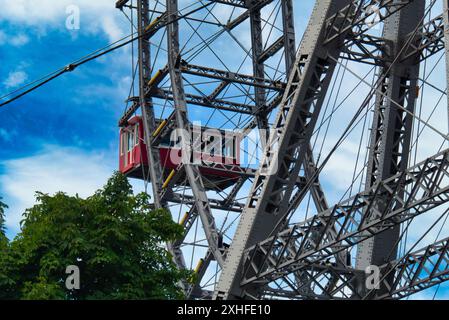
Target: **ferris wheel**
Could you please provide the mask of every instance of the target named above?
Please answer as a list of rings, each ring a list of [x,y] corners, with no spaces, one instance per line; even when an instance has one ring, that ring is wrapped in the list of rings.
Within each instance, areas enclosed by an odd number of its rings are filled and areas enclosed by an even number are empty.
[[[294,1],[290,0],[181,0],[119,0],[116,5],[126,16],[138,43],[133,49],[132,69],[134,80],[123,116],[120,120],[120,170],[131,178],[141,180],[152,197],[155,208],[166,208],[184,229],[184,237],[167,245],[177,267],[195,271],[195,283],[181,283],[187,296],[193,299],[368,299],[405,298],[427,289],[436,291],[449,275],[448,205],[449,187],[447,68],[449,25],[447,1],[357,0]]]

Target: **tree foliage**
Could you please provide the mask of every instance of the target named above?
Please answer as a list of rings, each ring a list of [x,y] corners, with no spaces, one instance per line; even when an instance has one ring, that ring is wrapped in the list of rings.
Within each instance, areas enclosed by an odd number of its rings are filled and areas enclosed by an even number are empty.
[[[180,225],[173,222],[170,213],[164,210],[153,210],[146,194],[134,195],[130,184],[122,174],[116,173],[103,188],[87,199],[83,199],[77,196],[72,197],[60,192],[53,196],[37,192],[37,204],[25,212],[21,232],[11,243],[7,244],[0,260],[0,272],[6,280],[0,283],[0,291],[7,292],[7,296],[0,298],[25,299],[171,299],[183,298],[178,283],[189,278],[190,274],[177,270],[169,254],[163,247],[163,243],[180,237],[183,231]],[[76,265],[80,270],[81,289],[77,290],[67,290],[65,284],[67,266]]]
[[[13,284],[13,282],[11,278],[6,271],[6,267],[8,262],[8,258],[9,246],[8,240],[5,234],[5,225],[4,210],[8,207],[1,201],[0,197],[0,299],[4,299],[10,296],[10,289]]]
[[[6,248],[7,243],[7,239],[5,233],[5,221],[4,210],[8,207],[1,201],[2,199],[0,196],[0,250]]]

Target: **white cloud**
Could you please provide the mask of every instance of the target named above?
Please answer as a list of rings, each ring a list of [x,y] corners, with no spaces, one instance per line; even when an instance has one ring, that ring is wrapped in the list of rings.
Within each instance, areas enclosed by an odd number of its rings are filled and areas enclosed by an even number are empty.
[[[3,9],[0,15],[1,16],[11,21],[19,22],[23,22],[30,25],[37,23],[48,22],[54,21],[66,15],[66,8],[71,5],[79,6],[83,10],[97,14],[103,12],[109,8],[115,10],[114,1],[108,0],[98,0],[94,1],[84,0],[60,0],[56,1],[52,0],[42,0],[38,2],[31,0],[17,0],[13,1],[5,0],[0,0]]]
[[[20,47],[28,43],[30,40],[28,36],[22,33],[14,34],[8,34],[4,31],[0,29],[0,46],[5,45],[10,45],[16,47]]]
[[[124,35],[125,35],[123,31],[119,26],[117,21],[111,16],[104,16],[102,19],[102,27],[104,32],[108,35],[110,43],[111,42],[113,42],[124,37]]]
[[[325,167],[322,174],[327,182],[336,190],[333,191],[345,191],[351,184],[354,172],[354,168],[356,164],[357,155],[358,147],[355,142],[351,141],[345,141],[340,147],[334,154]],[[327,141],[326,146],[333,146],[332,141]],[[325,150],[324,155],[327,155],[328,150]]]
[[[16,47],[18,47],[22,46],[26,44],[30,41],[29,37],[24,34],[19,34],[15,36],[12,36],[9,42],[10,42],[10,44]]]
[[[12,88],[20,85],[24,83],[28,78],[28,77],[27,73],[21,70],[16,71],[10,72],[6,79],[3,83],[6,88]]]
[[[112,40],[117,40],[119,35],[123,33],[119,26],[121,21],[123,26],[127,25],[125,20],[121,18],[121,15],[115,7],[115,0],[60,0],[56,1],[52,0],[42,0],[38,2],[31,0],[18,0],[12,1],[4,0],[0,0],[0,5],[2,5],[2,9],[0,13],[0,19],[27,26],[38,27],[41,34],[45,28],[66,28],[66,21],[70,14],[65,10],[70,6],[74,5],[79,8],[81,25],[80,26],[81,32],[95,33],[104,32]],[[24,37],[15,41],[24,40]]]
[[[34,197],[36,191],[52,194],[62,191],[70,195],[78,194],[82,197],[89,196],[96,190],[104,185],[113,172],[114,159],[103,153],[90,153],[77,148],[54,146],[46,146],[40,153],[24,158],[5,161],[1,164],[5,171],[0,177],[0,186],[3,194],[1,195],[8,204],[9,208],[6,213],[6,225],[13,233],[18,231],[20,220],[25,209],[30,207],[36,202]]]

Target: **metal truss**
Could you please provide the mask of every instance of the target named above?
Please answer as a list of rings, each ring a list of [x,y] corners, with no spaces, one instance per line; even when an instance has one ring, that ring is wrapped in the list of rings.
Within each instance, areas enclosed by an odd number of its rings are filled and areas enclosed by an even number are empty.
[[[210,208],[215,209],[240,213],[244,207],[244,204],[238,202],[234,200],[232,201],[226,201],[215,199],[209,198]],[[182,194],[176,193],[172,193],[168,195],[167,201],[178,203],[182,203],[190,205],[194,204],[195,200],[193,196]]]
[[[270,138],[271,145],[267,146],[261,167],[253,185],[248,202],[241,219],[226,262],[226,268],[222,274],[216,294],[218,298],[238,297],[241,292],[238,278],[243,250],[277,230],[272,226],[280,226],[281,220],[289,210],[296,209],[290,205],[292,197],[296,197],[292,192],[307,150],[309,141],[320,112],[321,107],[335,67],[335,62],[328,56],[339,56],[348,33],[355,35],[363,34],[366,25],[364,22],[369,14],[368,7],[377,3],[386,14],[381,14],[380,19],[385,19],[410,3],[408,1],[398,4],[394,1],[382,1],[378,3],[334,1],[324,1],[316,3],[305,37],[300,47],[274,126],[277,136]],[[298,198],[304,195],[303,190],[297,190]]]
[[[359,194],[301,223],[295,225],[257,244],[246,251],[242,285],[246,286],[254,282],[269,283],[303,267],[325,260],[337,252],[346,249],[386,231],[427,211],[448,202],[449,190],[448,180],[449,174],[449,149],[411,168],[375,185],[370,189]],[[260,251],[265,258],[262,262],[255,262]],[[334,228],[335,233],[331,236],[324,231]],[[379,204],[382,204],[382,210],[379,210]],[[406,192],[404,186],[408,187]]]
[[[228,84],[233,83],[237,83],[254,87],[273,90],[281,92],[285,89],[286,84],[279,81],[275,81],[265,78],[264,76],[260,77],[231,72],[208,67],[193,65],[183,61],[181,63],[180,70],[184,73],[214,79],[220,80]]]
[[[216,260],[222,267],[223,263],[223,253],[219,245],[220,236],[218,233],[206,193],[203,181],[197,165],[190,163],[190,155],[194,147],[189,143],[191,135],[191,127],[188,119],[186,101],[181,71],[179,69],[178,59],[179,55],[179,35],[178,22],[175,20],[178,15],[178,5],[177,0],[167,0],[167,12],[169,16],[168,34],[167,38],[168,42],[169,60],[169,70],[175,108],[175,115],[178,129],[184,129],[180,132],[183,134],[181,144],[185,161],[183,165],[195,200],[195,210],[197,210],[205,232],[210,250]]]
[[[376,96],[374,115],[371,134],[371,142],[367,169],[366,186],[373,186],[376,182],[385,180],[399,172],[403,172],[408,166],[411,142],[413,119],[411,115],[415,113],[415,104],[417,96],[417,91],[419,72],[418,53],[407,59],[381,69],[379,78],[380,88]],[[389,57],[397,57],[401,55],[402,49],[401,44],[406,45],[416,39],[415,35],[420,29],[420,24],[424,17],[425,3],[416,1],[401,10],[386,20],[384,30],[384,38],[394,44],[389,53]],[[371,265],[378,265],[395,259],[397,252],[397,243],[400,236],[400,228],[397,226],[358,245],[356,268],[364,270]],[[378,210],[384,210],[384,203],[380,201],[375,204],[380,206]],[[398,196],[404,191],[398,188]]]
[[[444,15],[439,15],[423,25],[423,28],[419,30],[414,39],[410,44],[407,49],[407,50],[401,60],[406,60],[415,56],[419,54],[419,60],[422,61],[432,56],[441,51],[445,49],[444,34]]]
[[[148,169],[151,179],[153,190],[160,190],[162,185],[162,169],[160,164],[159,151],[151,145],[150,141],[151,137],[151,133],[155,130],[156,126],[155,121],[155,117],[152,106],[152,100],[148,98],[145,94],[146,89],[145,84],[149,81],[151,76],[150,53],[149,35],[145,37],[145,29],[149,24],[149,0],[140,0],[137,2],[138,8],[138,14],[139,54],[139,98],[135,105],[139,105],[142,109],[142,117],[145,124],[144,128],[145,134],[145,140],[148,146],[147,151],[148,158],[150,162],[156,164]],[[158,192],[154,193],[154,202],[157,208],[161,208],[164,204],[162,202]]]
[[[381,279],[381,286],[388,289],[381,294],[376,291],[369,291],[364,295],[360,295],[358,288],[366,279],[365,274],[359,270],[347,268],[342,269],[324,263],[305,267],[309,281],[308,285],[312,283],[316,284],[316,289],[321,293],[311,295],[303,291],[301,286],[296,286],[291,290],[281,290],[267,287],[263,290],[263,294],[272,297],[294,299],[302,300],[307,299],[350,299],[354,300],[367,299],[379,300],[386,299],[402,299],[440,284],[448,280],[449,274],[449,238],[447,238],[427,246],[417,251],[410,253],[399,259],[383,265],[379,267],[384,273],[389,275],[389,280]],[[328,280],[336,278],[339,280],[331,286],[323,286],[323,279]]]
[[[325,39],[325,44],[329,43],[350,32],[355,36],[360,35],[364,33],[375,24],[383,21],[408,5],[415,0],[376,0],[372,1],[362,0],[352,1],[343,8],[339,10],[331,16],[325,21],[327,28]]]
[[[154,163],[149,168],[149,175],[154,193],[154,204],[157,209],[162,208],[166,206],[166,202],[161,196],[163,180],[162,168],[160,158],[159,151],[151,142],[152,133],[156,128],[156,121],[151,98],[147,97],[146,92],[146,85],[150,80],[151,74],[150,45],[149,41],[151,34],[146,34],[145,30],[150,23],[149,18],[149,0],[137,0],[138,24],[138,30],[139,40],[138,44],[139,60],[138,64],[139,68],[139,97],[133,104],[134,107],[141,107],[142,111],[142,117],[144,125],[144,137],[147,147],[147,156],[150,163]],[[181,268],[185,268],[185,262],[180,251],[167,243],[167,250],[172,254],[174,262]],[[182,288],[187,289],[188,285],[184,283],[179,283]],[[118,5],[125,5],[123,3]]]
[[[250,114],[257,113],[257,108],[254,112],[254,106],[218,99],[218,95],[230,85],[235,84],[240,84],[245,86],[254,87],[271,90],[282,93],[284,91],[286,84],[279,81],[273,81],[268,79],[260,78],[248,75],[221,70],[208,67],[200,66],[189,64],[182,60],[179,69],[184,74],[192,75],[204,78],[220,80],[222,81],[216,90],[210,95],[187,95],[187,103],[210,108],[216,108],[222,110],[231,111],[246,114]],[[150,86],[145,88],[146,96],[150,96],[156,98],[173,101],[173,92],[170,90],[164,90],[157,87],[164,79],[168,73],[168,65],[160,70],[157,76]],[[129,119],[140,107],[139,103],[134,103],[125,113],[118,123],[121,126],[125,125]],[[138,98],[131,98],[130,101],[138,101]]]
[[[387,51],[387,46],[385,38],[381,37],[377,37],[370,35],[366,34],[362,34],[355,36],[349,34],[347,39],[343,47],[341,58],[362,63],[370,64],[378,66],[383,66],[386,62],[390,60]]]
[[[228,255],[225,268],[221,276],[217,292],[217,298],[239,297],[239,285],[240,263],[244,249],[267,236],[278,223],[283,211],[285,211],[296,179],[290,179],[298,176],[301,164],[303,163],[311,132],[316,122],[326,89],[329,84],[335,64],[326,60],[328,50],[338,50],[333,48],[318,48],[323,41],[324,32],[321,21],[332,14],[333,6],[342,7],[347,4],[342,1],[338,4],[327,1],[317,2],[308,28],[306,32],[307,36],[302,43],[285,92],[275,124],[276,132],[279,137],[270,137],[261,166],[266,172],[259,171],[252,188],[250,195]],[[276,161],[271,162],[274,156]]]
[[[408,254],[399,260],[394,262],[393,264],[385,265],[382,269],[393,275],[393,280],[391,284],[383,279],[384,285],[388,290],[381,295],[374,295],[373,299],[397,299],[404,298],[449,280],[449,238],[437,242],[432,244],[418,251]],[[367,297],[373,298],[369,294]]]
[[[449,274],[449,239],[447,238],[410,253],[399,259],[378,267],[391,277],[387,280],[381,278],[381,286],[387,289],[384,293],[379,295],[377,291],[368,292],[364,295],[360,295],[358,288],[366,279],[365,274],[359,270],[348,268],[340,268],[324,263],[304,266],[308,281],[300,285],[296,285],[290,290],[267,287],[263,290],[262,296],[300,300],[309,299],[346,299],[358,300],[365,299],[381,300],[386,299],[402,299],[440,284],[448,280]],[[304,291],[303,287],[312,283],[316,285],[314,289],[320,292],[313,294]],[[330,285],[328,284],[330,279],[339,279]]]
[[[345,42],[341,57],[345,59],[378,66],[383,67],[392,62],[395,57],[388,53],[395,42],[383,37],[378,37],[362,33],[363,34],[350,35]],[[438,53],[445,49],[444,26],[444,15],[440,15],[425,23],[417,32],[411,32],[407,36],[413,38],[401,54],[400,61],[405,61],[413,58],[418,63],[423,61]]]
[[[156,100],[171,101],[175,111],[166,119],[168,125],[161,129],[156,136],[152,136],[150,144],[156,146],[163,136],[174,129],[183,128],[189,135],[191,122],[187,112],[188,106],[198,106],[216,110],[251,116],[262,121],[257,124],[260,129],[268,127],[268,114],[277,106],[286,86],[284,82],[271,80],[264,70],[266,63],[282,49],[295,50],[292,5],[290,0],[280,0],[284,19],[283,20],[285,32],[281,39],[268,46],[262,42],[262,23],[260,12],[264,7],[274,1],[210,1],[235,6],[244,10],[241,14],[222,27],[225,32],[229,32],[248,20],[250,23],[253,41],[251,58],[253,62],[254,71],[253,75],[248,75],[189,63],[182,58],[179,44],[178,9],[177,0],[166,1],[166,12],[154,21],[146,21],[143,25],[150,39],[160,28],[156,27],[163,20],[167,25],[167,44],[168,64],[147,78],[139,80],[142,86],[141,97],[128,99],[132,103],[118,123],[122,126],[126,125],[128,120],[141,106],[140,100],[143,97],[149,101]],[[206,261],[196,273],[200,282],[211,261],[215,261],[221,266],[226,255],[226,249],[223,245],[222,237],[215,224],[213,210],[218,210],[241,213],[243,205],[236,201],[237,193],[247,179],[255,176],[255,169],[206,162],[201,165],[219,171],[234,172],[240,175],[239,180],[224,200],[215,200],[206,193],[204,180],[197,165],[186,162],[177,168],[173,176],[161,186],[162,178],[149,177],[153,181],[159,181],[159,185],[153,187],[153,193],[158,195],[164,207],[173,202],[191,207],[181,222],[185,229],[185,236],[189,233],[195,221],[199,218],[207,240],[208,254],[202,261]],[[196,93],[184,91],[184,83],[196,78],[196,82],[221,81],[213,91],[206,92],[195,86]],[[248,103],[243,103],[220,97],[231,87],[238,87],[243,92],[248,92]],[[187,267],[180,250],[184,239],[168,245],[180,269]],[[199,284],[186,289],[187,294],[193,297],[209,296],[199,289]],[[188,186],[189,194],[179,193],[183,184]],[[186,155],[193,146],[183,144],[182,148]],[[145,131],[155,132],[156,126],[146,126]],[[150,171],[155,163],[160,163],[160,160],[150,160]],[[116,5],[122,9],[127,3],[120,3]],[[301,179],[297,183],[304,183]]]
[[[215,2],[219,3],[226,4],[243,8],[246,8],[246,1],[244,0],[209,0],[207,1]]]
[[[193,35],[197,35],[203,48],[209,49],[214,40],[224,34],[241,46],[249,62],[246,71],[232,70],[224,64],[220,67],[202,66],[203,61],[191,62],[181,41],[178,0],[156,1],[157,9],[150,10],[149,0],[138,0],[139,60],[139,96],[129,98],[131,105],[119,121],[119,126],[126,126],[129,119],[141,108],[149,159],[148,174],[157,208],[180,208],[180,224],[184,229],[184,236],[167,246],[179,268],[189,268],[183,247],[191,245],[204,248],[195,270],[198,281],[194,285],[182,284],[187,297],[198,299],[400,299],[449,280],[449,239],[435,242],[420,250],[399,256],[397,247],[404,224],[429,211],[449,202],[449,149],[415,165],[409,165],[420,74],[420,63],[446,49],[449,38],[449,19],[446,0],[443,14],[424,21],[425,1],[401,0],[320,0],[316,3],[300,46],[296,48],[292,0],[208,0],[202,2],[205,18],[184,18]],[[321,168],[315,158],[312,138],[317,128],[339,62],[336,58],[375,66],[377,81],[373,91],[374,108],[366,167],[365,190],[331,207],[320,179]],[[211,111],[211,117],[220,117],[244,138],[255,130],[262,132],[271,128],[271,135],[261,142],[263,150],[259,169],[209,162],[196,164],[187,159],[196,145],[190,139],[195,111]],[[173,129],[183,129],[180,144],[185,161],[168,175],[160,159],[158,145]],[[237,175],[225,191],[213,188],[199,167],[221,173],[232,172]],[[154,36],[159,43],[165,36],[167,61],[155,71],[150,64],[150,41]],[[299,223],[289,220],[303,205],[307,196],[313,201],[317,214]],[[379,266],[382,278],[378,290],[367,289],[365,270],[370,265]],[[232,13],[227,21],[213,21],[214,13],[207,6],[231,6]],[[244,23],[250,28],[250,49],[245,48],[234,34]],[[276,27],[264,19],[264,12],[276,6],[283,27]],[[155,109],[158,104],[163,107],[165,125],[157,129]],[[220,28],[216,35],[201,37],[202,24]],[[283,76],[269,62],[280,58],[285,69]],[[374,36],[369,30],[376,24],[382,24],[384,29],[382,36]],[[121,0],[115,5],[120,9],[135,9],[130,1]],[[269,25],[277,34],[268,40],[264,28]],[[212,269],[215,274],[214,286],[206,288]],[[353,268],[350,251],[357,247],[356,263]],[[231,237],[225,233],[233,224],[238,225]],[[205,234],[201,241],[195,236],[200,227]],[[225,229],[230,213],[234,213],[231,224]],[[150,22],[150,12],[161,16]],[[166,27],[164,35],[156,33]],[[224,212],[226,216],[223,223],[220,217]]]
[[[212,98],[208,96],[197,95],[193,94],[185,94],[185,99],[186,103],[194,105],[201,106],[209,108],[222,110],[251,115],[254,114],[254,106],[238,103],[233,102],[215,98]],[[175,95],[174,91],[168,90],[157,90],[151,95],[155,98],[171,101],[175,101]]]
[[[263,51],[262,26],[261,8],[256,8],[250,11],[251,42],[253,61],[253,72],[259,83],[263,82],[265,77],[265,69],[264,62],[269,58],[270,54],[265,54]],[[263,131],[269,128],[267,113],[263,110],[267,105],[265,89],[259,86],[255,87],[255,105],[253,108],[253,114],[256,114],[257,125],[263,135]],[[281,44],[274,52],[279,51],[282,46]],[[257,1],[246,1],[249,3],[254,3]],[[272,47],[267,49],[273,51]]]

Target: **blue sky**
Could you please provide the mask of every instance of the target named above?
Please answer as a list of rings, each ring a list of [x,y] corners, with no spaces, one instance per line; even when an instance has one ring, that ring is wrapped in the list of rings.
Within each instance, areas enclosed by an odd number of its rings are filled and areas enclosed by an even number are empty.
[[[71,74],[67,74],[14,103],[0,110],[0,195],[10,207],[7,211],[7,234],[11,238],[18,232],[22,211],[33,204],[35,191],[53,193],[61,190],[70,194],[78,193],[82,196],[87,196],[102,185],[117,167],[118,141],[117,121],[123,112],[131,81],[131,48],[124,48],[79,68]],[[42,0],[38,2],[30,0],[0,0],[0,61],[0,96],[65,65],[128,34],[129,24],[123,14],[114,8],[115,0]],[[332,202],[337,201],[348,184],[347,178],[351,176],[348,161],[353,161],[357,149],[356,138],[361,137],[356,130],[354,138],[342,146],[342,150],[329,165],[325,185],[333,192]],[[314,1],[293,1],[297,7],[295,18],[298,42],[307,23]],[[66,28],[67,8],[72,3],[80,8],[80,30],[70,30]],[[334,126],[336,130],[347,122],[349,112],[343,112],[337,115],[341,121]],[[359,106],[361,94],[348,100],[351,109]],[[339,135],[330,136],[325,148],[329,148]],[[366,67],[352,66],[360,74],[368,72]],[[348,76],[345,83],[349,89],[356,79]],[[225,43],[220,43],[222,51],[230,50]],[[424,293],[417,297],[429,298],[433,293]],[[446,290],[441,290],[438,297],[444,298]],[[195,116],[203,117],[197,108]],[[142,189],[142,184],[135,184],[137,189]],[[435,100],[434,94],[427,99]]]
[[[34,192],[39,191],[51,193],[61,190],[70,193],[89,194],[102,185],[117,166],[118,140],[117,121],[123,112],[131,81],[131,50],[127,47],[111,53],[53,81],[40,89],[1,110],[0,143],[0,194],[9,206],[6,217],[9,237],[13,236],[18,230],[18,223],[23,210],[33,204]],[[125,16],[115,8],[115,0],[74,0],[45,0],[38,3],[30,0],[11,1],[0,0],[4,8],[0,14],[0,60],[8,62],[0,64],[0,96],[5,94],[60,68],[77,59],[129,34],[130,26]],[[66,29],[67,7],[72,4],[78,5],[80,12],[80,30]],[[295,23],[303,30],[309,15],[298,15]],[[309,1],[302,4],[309,13],[314,2]],[[195,109],[195,113],[201,117],[200,109]],[[221,43],[223,50],[227,48],[226,43]]]
[[[2,124],[0,128],[0,192],[10,207],[7,213],[8,235],[12,236],[17,230],[17,223],[24,208],[32,203],[34,191],[53,192],[59,190],[86,195],[102,185],[116,167],[117,141],[117,119],[123,111],[125,98],[129,88],[131,63],[125,54],[130,49],[123,49],[82,67],[70,74],[59,78],[32,94],[1,110]],[[113,7],[114,1],[98,1],[94,4],[78,0],[81,16],[80,30],[70,30],[66,28],[67,8],[69,1],[44,1],[39,4],[33,1],[2,1],[3,10],[0,25],[0,54],[2,61],[8,61],[0,66],[0,95],[4,94],[53,71],[121,37],[127,25],[121,13]]]

